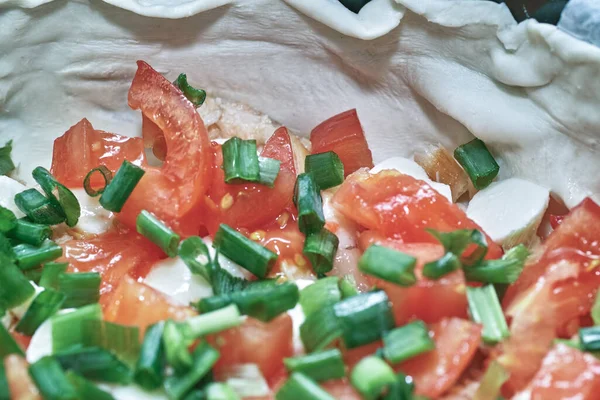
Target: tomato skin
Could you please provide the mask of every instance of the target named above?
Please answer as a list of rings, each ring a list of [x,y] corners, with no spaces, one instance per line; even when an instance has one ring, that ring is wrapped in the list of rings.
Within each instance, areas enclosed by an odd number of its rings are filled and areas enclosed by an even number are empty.
[[[142,139],[122,136],[94,129],[90,122],[84,118],[54,141],[51,172],[58,181],[71,188],[83,187],[83,180],[90,170],[104,164],[114,174],[125,159],[139,166],[146,163]],[[103,180],[100,174],[95,174],[91,180],[92,185],[101,185]]]
[[[42,399],[36,386],[29,374],[28,369],[29,365],[23,357],[15,354],[11,354],[4,358],[4,365],[6,377],[11,397],[12,400],[40,400]]]
[[[347,176],[362,167],[373,168],[373,162],[372,155],[369,148],[360,122],[355,108],[347,111],[334,116],[323,122],[313,129],[310,136],[310,140],[312,145],[312,154],[334,151],[340,158],[344,166],[344,175]]]
[[[346,179],[332,199],[333,205],[348,218],[368,229],[372,229],[386,237],[399,239],[405,242],[424,243],[439,243],[425,228],[430,228],[445,232],[461,229],[481,229],[475,222],[471,221],[457,205],[451,203],[444,197],[424,182],[395,171],[386,170],[373,175],[365,171],[358,171]],[[503,253],[500,247],[487,236],[488,250],[486,259],[499,258]]]
[[[240,364],[257,364],[266,380],[271,385],[280,379],[280,373],[283,367],[283,359],[293,355],[293,342],[292,319],[288,314],[283,314],[267,323],[251,318],[247,319],[241,326],[233,328],[212,337],[209,341],[219,350],[221,355],[214,368],[217,378],[228,366]]]
[[[404,373],[413,377],[415,384],[415,392],[420,395],[436,398],[448,390],[455,384],[474,358],[481,340],[481,326],[466,320],[452,318],[443,320],[430,326],[436,346],[434,350],[415,357],[400,364],[398,368]]]

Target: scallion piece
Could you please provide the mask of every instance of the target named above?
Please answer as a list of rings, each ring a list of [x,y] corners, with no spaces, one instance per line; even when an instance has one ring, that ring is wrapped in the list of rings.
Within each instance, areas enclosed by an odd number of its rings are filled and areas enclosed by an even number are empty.
[[[28,280],[14,263],[4,255],[0,255],[0,307],[8,309],[21,305],[35,294],[35,289]]]
[[[3,400],[9,400],[11,399],[11,395],[9,386],[8,382],[4,365],[3,361],[1,364],[0,362],[0,399]]]
[[[316,381],[324,381],[332,379],[343,378],[345,375],[345,367],[342,355],[339,349],[330,349],[324,351],[312,353],[307,355],[284,359],[284,365],[290,373],[299,372]]]
[[[64,273],[58,276],[58,280],[59,290],[66,295],[66,299],[63,305],[63,308],[75,308],[98,302],[100,294],[99,293],[101,281],[100,274],[96,272],[83,272],[79,273]]]
[[[167,320],[165,323],[163,333],[163,346],[164,346],[167,363],[174,368],[177,373],[185,373],[192,365],[192,359],[191,355],[188,351],[187,344],[182,330],[173,320]]]
[[[55,225],[63,222],[66,218],[62,211],[56,207],[53,203],[38,191],[35,189],[28,189],[15,195],[14,200],[16,206],[33,222],[45,225]]]
[[[305,316],[309,316],[327,306],[331,306],[341,300],[341,293],[338,284],[339,279],[333,276],[320,279],[313,284],[306,287],[300,291],[300,296],[299,301]]]
[[[303,254],[308,258],[312,265],[314,272],[318,275],[323,275],[332,270],[335,256],[338,249],[339,241],[338,237],[336,235],[325,228],[323,228],[318,232],[312,233],[307,235],[305,241],[303,249]]]
[[[354,296],[360,293],[357,287],[356,281],[353,275],[349,274],[342,277],[339,282],[339,286],[343,299]]]
[[[204,90],[195,88],[190,85],[187,80],[187,76],[185,73],[181,73],[178,77],[173,84],[178,88],[179,88],[186,98],[197,108],[201,106],[204,102],[207,94]]]
[[[89,347],[99,347],[109,351],[124,361],[129,362],[137,360],[140,351],[139,330],[138,326],[130,326],[117,324],[106,321],[91,320],[87,320],[82,323],[84,346]]]
[[[33,246],[25,243],[15,246],[13,249],[16,256],[16,263],[21,270],[31,269],[40,265],[54,260],[63,255],[63,249],[58,245],[50,240],[46,240],[39,246]]]
[[[5,357],[11,354],[17,354],[23,356],[25,355],[23,351],[3,324],[0,324],[0,356],[3,361]]]
[[[226,183],[231,184],[240,183],[245,181],[254,182],[258,182],[260,177],[260,169],[257,151],[256,140],[243,140],[237,137],[233,137],[222,144],[223,162],[223,167]]]
[[[59,289],[59,276],[67,270],[69,263],[64,263],[53,262],[51,263],[44,264],[41,277],[38,285],[47,289]]]
[[[148,211],[144,210],[137,216],[136,223],[137,232],[141,234],[157,245],[170,257],[176,257],[180,238],[180,236],[174,232],[161,221]]]
[[[131,382],[131,370],[113,354],[106,350],[98,347],[88,347],[84,348],[75,348],[53,354],[64,370],[72,370],[78,374],[86,378],[97,381],[124,384]]]
[[[387,394],[381,400],[428,400],[428,399],[414,394],[414,383],[412,377],[407,376],[400,372],[396,375],[396,379],[395,383],[391,384],[388,389]]]
[[[340,185],[344,179],[344,165],[336,153],[332,151],[309,155],[305,159],[305,171],[312,174],[319,188],[323,190]]]
[[[3,147],[0,147],[0,175],[6,175],[15,169],[15,166],[11,158],[12,146],[12,140],[8,140]]]
[[[198,382],[208,373],[219,358],[219,352],[203,341],[196,348],[193,354],[193,364],[190,370],[186,373],[182,375],[174,375],[165,379],[164,388],[169,398],[175,400],[182,399],[186,393],[190,391],[194,386]]]
[[[588,327],[580,328],[579,333],[579,337],[581,346],[584,351],[588,351],[593,352],[600,351],[600,326],[594,326],[592,327]]]
[[[363,397],[365,400],[374,400],[383,394],[387,387],[396,383],[396,376],[391,367],[380,358],[375,356],[368,356],[357,363],[351,373],[350,379],[352,384]]]
[[[477,400],[490,399],[497,399],[501,392],[501,387],[509,378],[510,374],[503,368],[501,364],[496,361],[492,361],[489,365],[473,398]]]
[[[384,345],[383,354],[386,359],[393,363],[398,363],[418,355],[429,351],[435,349],[435,344],[429,335],[428,327],[422,321],[415,321],[401,327],[394,329],[383,336],[383,341]]]
[[[77,346],[82,346],[85,342],[85,334],[84,321],[91,320],[102,320],[102,311],[100,305],[96,303],[79,308],[72,312],[62,314],[58,314],[52,317],[52,348],[55,353]]]
[[[322,229],[325,223],[325,218],[323,212],[322,199],[320,194],[320,190],[312,174],[308,173],[303,173],[298,176],[296,181],[293,200],[298,210],[298,222],[299,230],[307,236],[311,233],[318,232]]]
[[[79,219],[81,212],[80,205],[74,194],[65,186],[60,183],[54,178],[49,171],[42,167],[36,167],[32,173],[33,177],[43,190],[50,202],[54,204],[56,208],[60,210],[66,218],[66,224],[71,227],[75,226]]]
[[[46,356],[29,366],[29,373],[35,383],[43,398],[47,400],[75,400],[79,399],[77,392],[75,388],[68,379],[63,370],[59,362],[53,357]]]
[[[591,310],[591,317],[594,323],[594,325],[600,325],[600,292],[599,290],[596,294],[594,303]]]
[[[51,289],[46,289],[37,295],[32,302],[22,318],[18,323],[15,329],[18,332],[28,336],[32,336],[39,326],[47,319],[56,313],[61,307],[66,297],[63,293],[55,291]]]
[[[305,348],[307,352],[319,351],[325,348],[335,340],[341,336],[343,331],[339,321],[332,306],[326,306],[309,315],[300,327],[300,336]]]
[[[12,248],[12,243],[4,234],[0,233],[0,255],[11,262],[16,262],[16,256],[13,246]]]
[[[454,157],[464,169],[467,173],[476,189],[481,190],[488,186],[498,174],[499,170],[499,166],[492,155],[489,151],[484,142],[477,138],[456,148],[454,152]]]
[[[458,257],[454,254],[448,251],[443,257],[439,259],[425,264],[422,272],[424,277],[435,280],[437,280],[448,274],[461,268],[462,265]]]
[[[486,283],[503,284],[507,284],[514,283],[522,272],[525,261],[529,254],[529,250],[521,244],[512,248],[503,255],[501,259],[491,260],[487,260],[471,267],[465,267],[463,270],[467,281],[474,281]]]
[[[240,400],[240,397],[236,393],[230,386],[225,383],[219,382],[213,382],[208,385],[206,389],[206,400]]]
[[[481,262],[487,253],[487,242],[484,234],[478,230],[472,229],[464,229],[447,232],[442,232],[431,229],[425,229],[443,245],[446,251],[456,255],[465,266],[472,266]],[[475,245],[475,247],[467,257],[463,254],[469,245]]]
[[[164,320],[147,328],[135,370],[134,377],[135,382],[143,388],[147,390],[152,390],[156,389],[162,385],[164,377],[164,371],[165,360],[163,340]]]
[[[394,318],[388,298],[384,291],[375,291],[357,295],[341,301],[333,306],[336,317],[339,321],[345,346],[350,349],[379,340],[385,332],[389,331],[394,328],[395,323]]]
[[[126,160],[125,159],[112,180],[105,188],[98,202],[107,210],[115,212],[120,212],[134,189],[143,176],[145,172],[143,169],[133,164]]]
[[[101,400],[114,400],[113,396],[97,387],[95,384],[82,377],[71,371],[66,372],[66,377],[76,390],[78,395],[78,399]]]
[[[94,197],[102,194],[112,179],[112,173],[105,165],[100,165],[87,173],[84,179],[83,184],[84,189],[89,196]],[[104,185],[98,189],[94,189],[91,184],[91,180],[93,176],[97,172],[103,177]]]
[[[275,397],[276,400],[296,400],[300,399],[305,400],[336,400],[332,396],[315,382],[300,372],[294,372],[281,388],[280,388]]]
[[[178,254],[181,259],[186,265],[192,273],[202,276],[206,280],[210,283],[210,268],[211,258],[207,247],[202,238],[196,236],[192,236],[180,242]]]
[[[1,206],[0,207],[0,233],[6,233],[13,230],[16,226],[17,222],[17,219],[14,213],[10,210]]]
[[[411,286],[415,284],[417,280],[414,271],[416,263],[416,258],[396,250],[375,244],[370,246],[363,254],[359,260],[358,265],[359,269],[365,273],[402,286]]]
[[[50,239],[52,232],[50,226],[30,222],[24,219],[20,219],[16,221],[14,229],[8,232],[8,236],[20,242],[26,243],[35,246],[41,246],[46,239]]]
[[[258,157],[259,165],[259,178],[258,183],[265,185],[269,187],[274,187],[274,183],[278,175],[280,170],[280,166],[281,162],[275,159],[263,157]]]
[[[209,266],[210,281],[214,295],[227,294],[243,290],[257,283],[256,281],[250,281],[243,278],[235,277],[226,270],[220,267],[218,260],[218,251],[213,260],[210,261]]]
[[[221,224],[214,238],[213,245],[225,256],[246,269],[259,278],[265,278],[275,262],[278,255],[257,243],[251,240],[227,225]]]
[[[42,274],[42,268],[40,265],[40,267],[33,269],[22,271],[24,275],[28,280],[34,282],[32,283],[38,284]]]
[[[470,314],[473,321],[483,325],[482,339],[487,343],[496,343],[508,337],[510,333],[495,290],[492,284],[482,287],[467,287],[466,292],[469,305]]]
[[[232,304],[224,308],[186,319],[182,324],[184,334],[187,340],[193,340],[206,335],[215,333],[241,325],[243,320],[237,306]]]

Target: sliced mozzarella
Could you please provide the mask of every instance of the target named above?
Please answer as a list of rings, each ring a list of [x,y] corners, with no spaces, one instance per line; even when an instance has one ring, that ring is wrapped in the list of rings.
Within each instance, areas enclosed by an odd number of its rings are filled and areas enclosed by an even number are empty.
[[[134,385],[129,385],[125,386],[113,384],[99,383],[97,387],[111,394],[115,400],[137,400],[141,399],[150,400],[167,400],[168,398],[165,392],[161,389],[150,392],[144,391],[141,387]]]
[[[15,204],[14,199],[15,195],[27,189],[27,187],[19,182],[13,179],[6,176],[0,176],[0,206],[1,206],[10,210],[18,217],[16,218],[21,218],[25,216],[25,214],[21,212]]]
[[[30,281],[31,285],[35,288],[35,293],[26,301],[20,305],[11,309],[10,312],[15,318],[20,319],[21,319],[31,304],[34,299],[38,294],[44,290],[44,288],[38,286],[32,281]]]
[[[520,243],[530,244],[533,239],[549,202],[549,190],[533,183],[519,178],[513,178],[496,182],[478,192],[471,200],[467,209],[467,215],[474,221],[496,242],[507,248],[514,246]]]
[[[426,182],[435,190],[452,202],[452,195],[450,187],[448,185],[432,181],[428,176],[425,170],[418,164],[415,161],[401,157],[393,157],[387,159],[376,165],[369,171],[374,174],[384,170],[395,170],[403,174],[411,176],[415,178]]]
[[[87,194],[84,189],[72,189],[72,191],[77,198],[81,207],[81,214],[78,222],[76,228],[84,232],[94,234],[100,234],[109,230],[113,225],[114,213],[104,209],[99,203],[99,197],[92,197]]]
[[[26,352],[26,358],[29,363],[33,363],[45,356],[52,354],[52,324],[51,319],[48,319],[39,326],[32,337]]]
[[[331,200],[335,192],[333,188],[322,192],[323,211],[326,222],[337,226],[336,234],[339,240],[339,248],[342,249],[352,248],[356,246],[356,235],[358,230],[356,224],[337,211],[331,204]]]
[[[299,302],[294,308],[288,311],[288,313],[292,319],[293,329],[293,335],[294,353],[300,353],[304,352],[304,347],[300,335],[300,327],[305,320],[305,315]],[[304,279],[299,279],[295,281],[300,291],[301,290],[310,285],[314,283],[314,280]]]

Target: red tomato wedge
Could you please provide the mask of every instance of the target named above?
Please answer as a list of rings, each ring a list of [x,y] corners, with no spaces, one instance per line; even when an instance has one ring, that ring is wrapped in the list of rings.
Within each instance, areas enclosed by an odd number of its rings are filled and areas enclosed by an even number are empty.
[[[13,354],[4,357],[4,366],[6,379],[12,400],[41,400],[42,398],[35,384],[31,378],[28,369],[29,365],[23,357]]]
[[[481,340],[481,326],[466,320],[453,318],[444,320],[431,326],[432,331],[436,346],[435,350],[415,357],[400,364],[399,369],[406,374],[412,376],[414,380],[417,394],[437,398],[453,386],[467,368],[475,355]]]
[[[531,392],[531,400],[558,400],[567,399],[590,400],[597,399],[600,391],[600,361],[593,356],[567,346],[560,344],[554,347],[545,357],[541,367],[533,379],[528,388]]]
[[[159,160],[164,161],[167,153],[166,143],[164,135],[161,129],[151,120],[147,117],[143,115],[142,118],[142,135],[144,147],[153,149],[153,153]]]
[[[139,327],[141,339],[147,327],[159,321],[169,319],[178,320],[184,320],[189,317],[195,315],[195,311],[188,307],[173,304],[166,296],[152,288],[142,283],[138,282],[129,276],[125,276],[117,288],[107,300],[104,312],[104,319],[108,321],[126,325],[135,326]]]
[[[277,159],[281,162],[280,171],[275,181],[273,188],[258,184],[225,184],[224,179],[224,173],[222,169],[222,154],[220,145],[213,144],[214,160],[212,185],[206,198],[205,214],[207,219],[207,227],[210,233],[216,232],[220,223],[224,223],[236,228],[257,229],[274,222],[277,217],[287,208],[291,206],[296,176],[292,147],[289,134],[285,127],[281,127],[268,139],[260,156]]]
[[[291,316],[284,314],[267,323],[249,317],[240,327],[230,329],[215,336],[211,341],[220,352],[221,356],[214,368],[217,376],[232,365],[247,364],[257,364],[267,381],[271,384],[277,381],[283,368],[283,359],[293,355],[293,336]]]
[[[337,154],[344,165],[344,171],[345,177],[362,167],[373,168],[373,162],[372,155],[367,143],[362,127],[355,109],[352,109],[334,116],[323,122],[313,129],[310,136],[310,140],[312,145],[312,154],[334,151]]]
[[[445,232],[461,229],[481,229],[475,222],[471,221],[457,205],[451,203],[444,197],[424,182],[395,171],[386,170],[373,175],[365,171],[358,171],[346,179],[332,199],[332,204],[349,219],[353,220],[367,229],[371,229],[387,237],[400,239],[405,242],[439,243],[425,228],[430,228]],[[499,258],[503,254],[500,246],[496,244],[486,234],[488,245],[487,259]]]
[[[198,234],[202,223],[196,214],[210,183],[211,163],[210,146],[206,129],[195,108],[175,86],[143,61],[138,61],[138,69],[129,91],[129,106],[134,109],[140,109],[144,115],[161,129],[164,134],[168,152],[161,168],[145,166],[145,174],[136,187],[119,215],[120,219],[130,227],[134,227],[137,215],[143,210],[148,210],[181,234]]]
[[[142,139],[122,136],[94,129],[88,119],[83,119],[54,141],[53,154],[51,172],[58,181],[71,188],[83,187],[83,181],[88,172],[100,165],[104,165],[114,173],[120,166],[125,159],[139,166],[145,164],[145,158]],[[98,174],[93,176],[91,181],[92,185],[103,185],[103,178]]]

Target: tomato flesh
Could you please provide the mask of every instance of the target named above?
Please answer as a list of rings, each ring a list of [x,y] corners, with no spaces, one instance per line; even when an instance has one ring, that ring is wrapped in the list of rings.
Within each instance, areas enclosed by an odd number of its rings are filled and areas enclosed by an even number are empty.
[[[29,365],[24,358],[16,354],[12,354],[5,357],[4,362],[5,373],[6,379],[10,393],[11,399],[20,400],[41,400],[42,398],[35,384],[31,378],[28,369]]]

